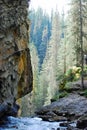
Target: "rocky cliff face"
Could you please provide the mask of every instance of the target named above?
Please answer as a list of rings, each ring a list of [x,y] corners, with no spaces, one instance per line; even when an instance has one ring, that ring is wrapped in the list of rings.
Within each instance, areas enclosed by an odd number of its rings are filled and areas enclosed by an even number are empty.
[[[27,94],[28,93],[32,90],[32,71],[30,58],[30,54],[28,46],[29,39],[28,35],[29,23],[28,25],[27,12],[28,4],[29,0],[0,0],[0,118],[5,115],[15,115],[19,107],[15,104],[16,99],[17,99]]]

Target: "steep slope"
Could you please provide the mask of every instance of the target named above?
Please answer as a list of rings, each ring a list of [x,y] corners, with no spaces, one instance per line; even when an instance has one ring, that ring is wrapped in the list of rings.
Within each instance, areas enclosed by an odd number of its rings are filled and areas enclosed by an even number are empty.
[[[28,4],[29,0],[0,0],[0,118],[5,115],[16,115],[17,111],[19,107],[15,103],[16,99],[17,99],[25,95],[31,91],[32,89],[32,71],[30,58],[30,54],[28,46],[29,39],[28,35],[29,23],[27,17],[27,12]]]

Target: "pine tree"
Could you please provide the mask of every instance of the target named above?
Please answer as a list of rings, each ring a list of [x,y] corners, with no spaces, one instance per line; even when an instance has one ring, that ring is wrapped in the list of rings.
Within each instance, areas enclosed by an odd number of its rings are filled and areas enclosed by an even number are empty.
[[[48,42],[51,34],[50,30],[51,32],[51,24],[50,19],[47,13],[44,13],[42,9],[40,8],[39,7],[37,11],[32,10],[30,14],[31,25],[30,34],[30,40],[31,44],[33,42],[36,47],[38,54],[39,60],[40,58],[39,63],[39,64],[40,70],[45,56],[47,44],[47,40]]]
[[[87,12],[87,8],[86,6],[87,2],[84,0],[75,0],[70,2],[72,3],[71,7],[71,14],[72,26],[73,24],[72,29],[72,35],[73,39],[74,47],[76,51],[74,52],[76,52],[77,66],[81,66],[82,70],[82,75],[81,73],[82,77],[81,75],[82,81],[82,86],[84,89],[83,79],[83,75],[84,63],[83,65],[84,59],[84,43],[83,39],[87,38],[86,37],[86,33],[84,29],[84,28],[86,25],[87,19],[86,21]]]
[[[85,28],[86,28],[87,21],[86,16],[87,18],[87,5],[86,7],[87,3],[85,0],[80,0],[82,1],[78,0],[73,0],[75,1],[72,0],[71,3],[71,7],[70,11],[71,15],[70,18],[71,26],[71,30],[73,39],[74,49],[76,50],[77,62],[77,66],[80,66],[81,62],[81,46],[80,41],[81,35],[80,37],[81,33],[80,35],[81,30],[80,32],[81,28],[80,30],[81,24],[81,16],[82,18],[82,31],[83,43],[85,41],[86,36],[86,32],[87,32]],[[82,44],[84,44],[85,47],[85,43]]]
[[[58,47],[60,39],[60,22],[59,13],[57,11],[53,14],[52,21],[52,27],[50,40],[47,45],[46,57],[45,57],[42,68],[42,75],[46,75],[44,76],[46,84],[47,83],[46,87],[47,85],[47,96],[45,104],[48,104],[49,103],[51,98],[53,97],[55,93],[58,89],[56,80],[57,66],[57,55]],[[47,78],[45,78],[46,77],[47,75]]]
[[[40,68],[41,70],[41,66],[45,57],[46,53],[47,46],[48,38],[48,30],[47,26],[45,27],[44,28],[42,35],[42,41],[39,48],[40,62]]]

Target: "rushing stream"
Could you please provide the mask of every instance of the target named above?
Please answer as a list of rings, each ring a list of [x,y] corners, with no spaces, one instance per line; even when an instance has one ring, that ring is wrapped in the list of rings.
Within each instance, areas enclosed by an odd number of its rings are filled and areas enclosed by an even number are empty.
[[[63,127],[59,127],[59,123],[57,122],[52,122],[42,121],[42,119],[40,118],[35,117],[33,118],[23,117],[25,118],[19,118],[9,117],[8,120],[9,120],[7,124],[2,126],[1,128],[0,126],[0,130],[65,130],[67,129]]]

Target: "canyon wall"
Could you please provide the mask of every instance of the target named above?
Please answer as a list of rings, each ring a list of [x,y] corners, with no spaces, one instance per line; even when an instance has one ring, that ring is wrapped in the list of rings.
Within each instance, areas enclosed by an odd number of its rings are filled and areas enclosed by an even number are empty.
[[[28,8],[29,0],[0,0],[0,118],[3,116],[9,115],[13,115],[14,117],[17,113],[18,108],[19,110],[19,106],[15,103],[17,99],[22,97],[32,91],[32,82],[33,80],[31,63],[30,52],[28,47],[29,39],[29,22],[27,17],[28,13]]]

